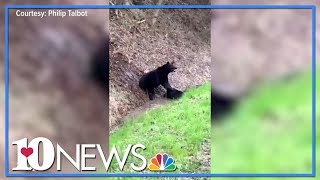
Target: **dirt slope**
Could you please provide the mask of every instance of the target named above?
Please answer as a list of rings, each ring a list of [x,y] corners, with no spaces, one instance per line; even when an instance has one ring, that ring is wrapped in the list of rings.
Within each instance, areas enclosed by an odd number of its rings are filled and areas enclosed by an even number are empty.
[[[93,143],[108,147],[108,126],[106,112],[107,102],[105,82],[98,82],[95,74],[101,73],[92,67],[104,65],[107,61],[108,43],[107,31],[108,19],[108,10],[103,9],[95,10],[88,10],[88,17],[63,18],[59,17],[19,17],[15,15],[15,9],[10,9],[9,14],[9,70],[9,109],[8,116],[9,136],[8,140],[9,146],[9,173],[24,173],[22,172],[12,172],[12,168],[16,167],[18,148],[10,143],[27,137],[29,142],[36,137],[46,137],[56,146],[57,142],[71,157],[75,156],[75,144]],[[5,4],[104,4],[109,2],[104,0],[83,0],[75,2],[70,0],[43,1],[38,0],[18,2],[7,1],[0,1],[0,6],[3,11]],[[4,10],[0,15],[0,29],[1,33],[0,40],[2,44],[0,48],[0,74],[1,80],[0,91],[4,91]],[[75,173],[79,172],[64,159],[61,173]],[[4,138],[0,139],[0,161],[4,166]],[[4,115],[0,117],[1,124],[0,133],[4,136]],[[40,150],[39,161],[43,162],[43,157]],[[5,104],[1,103],[1,112],[3,113]],[[53,173],[54,168],[42,173]],[[0,180],[4,172],[2,168],[0,175]],[[4,103],[4,94],[3,92],[1,98]]]
[[[148,101],[146,95],[138,88],[138,78],[143,73],[158,67],[169,61],[175,60],[178,70],[169,76],[169,80],[173,86],[179,89],[184,90],[192,86],[197,85],[210,80],[210,65],[211,61],[210,54],[210,10],[193,10],[171,9],[152,10],[148,9],[143,10],[141,9],[130,10],[120,9],[120,10],[110,10],[110,52],[111,56],[110,63],[110,82],[113,86],[110,86],[110,108],[109,110],[111,126],[117,125],[122,118],[128,114],[128,111],[132,110],[144,104]],[[112,73],[115,68],[115,61],[125,65],[123,66],[129,67],[115,73]],[[122,54],[118,58],[114,58],[116,54]],[[128,80],[120,82],[121,77]]]
[[[219,10],[213,10],[213,15],[211,27],[212,38],[211,40],[213,51],[212,50],[213,64],[213,89],[231,96],[237,97],[249,91],[253,86],[262,81],[273,79],[277,79],[290,76],[300,71],[311,69],[311,9],[280,9],[276,10],[264,9],[223,9]],[[305,4],[314,4],[319,8],[320,2],[312,0],[307,1],[295,0],[213,0],[212,4]],[[317,47],[317,53],[320,50],[319,45],[320,41],[318,36]],[[318,18],[320,14],[318,10],[317,14]],[[317,26],[320,22],[317,19]]]

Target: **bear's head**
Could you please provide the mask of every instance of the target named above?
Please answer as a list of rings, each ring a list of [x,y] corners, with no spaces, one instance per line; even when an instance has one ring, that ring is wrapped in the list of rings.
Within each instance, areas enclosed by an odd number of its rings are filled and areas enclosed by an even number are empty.
[[[166,73],[170,74],[168,73],[174,72],[177,68],[174,64],[176,63],[174,61],[170,62],[172,63],[168,62],[159,68],[162,72]]]

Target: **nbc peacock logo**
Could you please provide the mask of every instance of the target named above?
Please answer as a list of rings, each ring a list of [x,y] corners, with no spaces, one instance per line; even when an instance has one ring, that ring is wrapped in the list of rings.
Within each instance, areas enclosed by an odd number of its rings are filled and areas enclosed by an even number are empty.
[[[173,158],[168,156],[168,154],[161,154],[159,153],[154,157],[150,159],[151,163],[150,165],[149,163],[149,170],[152,171],[174,171],[176,169],[176,165],[174,164],[174,160]]]

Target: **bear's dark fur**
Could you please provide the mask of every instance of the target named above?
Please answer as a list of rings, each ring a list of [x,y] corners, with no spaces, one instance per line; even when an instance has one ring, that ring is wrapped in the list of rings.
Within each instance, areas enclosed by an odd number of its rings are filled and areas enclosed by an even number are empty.
[[[109,84],[109,47],[105,42],[103,43],[102,43],[99,49],[95,52],[91,62],[91,75],[94,81],[97,83],[104,89],[109,87],[108,82]]]
[[[232,110],[236,102],[236,99],[222,94],[217,92],[213,90],[211,90],[211,116],[212,120],[218,121],[219,120],[225,115]]]
[[[148,93],[150,101],[151,100],[153,100],[155,96],[155,91],[154,89],[161,85],[168,91],[169,88],[169,91],[173,89],[170,85],[168,79],[168,77],[169,73],[173,72],[177,69],[174,65],[174,62],[171,63],[167,62],[167,63],[160,67],[143,75],[140,79],[139,82],[139,87],[143,90]]]
[[[165,95],[163,96],[169,99],[176,99],[180,98],[183,94],[183,92],[179,90],[173,88],[171,89],[167,89],[167,91]]]

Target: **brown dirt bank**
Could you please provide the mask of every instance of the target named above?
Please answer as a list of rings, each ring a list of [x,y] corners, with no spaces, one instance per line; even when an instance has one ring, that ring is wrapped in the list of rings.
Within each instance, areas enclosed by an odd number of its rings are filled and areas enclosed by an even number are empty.
[[[262,81],[282,78],[307,69],[311,70],[311,9],[222,9],[213,10],[213,15],[211,27],[211,37],[213,64],[212,80],[213,82],[213,89],[233,97],[238,97],[250,90],[254,86]],[[313,0],[308,1],[294,0],[213,0],[212,4],[313,4],[320,8],[320,2]],[[320,38],[317,36],[317,55],[319,55],[320,47]],[[318,10],[316,16],[320,15]],[[317,25],[320,23],[318,18]],[[318,27],[317,32],[320,31]]]
[[[149,101],[147,97],[138,87],[138,78],[143,73],[154,69],[169,61],[175,60],[178,70],[170,75],[169,80],[173,87],[183,90],[192,86],[198,85],[210,80],[210,66],[211,62],[210,53],[210,10],[194,10],[172,9],[162,9],[158,11],[150,9],[136,9],[132,10],[124,9],[110,10],[110,52],[111,56],[110,63],[116,62],[122,64],[127,67],[116,73],[113,71],[114,66],[110,66],[110,103],[109,113],[111,126],[117,125],[122,118],[129,114],[129,111],[133,110]],[[121,54],[123,58],[115,58],[114,54]],[[121,82],[120,78],[126,78],[125,82]],[[160,89],[159,94],[164,93]]]
[[[95,10],[88,10],[88,17],[63,18],[59,17],[47,17],[43,18],[33,17],[16,17],[14,8],[9,13],[9,42],[9,150],[10,161],[9,166],[10,174],[12,168],[16,166],[17,148],[10,143],[26,137],[30,140],[36,137],[45,137],[51,140],[54,145],[59,144],[71,157],[75,157],[75,144],[94,143],[108,145],[107,100],[105,82],[98,83],[93,75],[98,73],[92,71],[91,67],[97,62],[107,63],[108,41],[107,33],[108,15],[108,10],[103,9]],[[20,2],[4,1],[0,2],[1,9],[6,4],[105,4],[109,1],[101,0],[84,0],[76,2],[69,0],[43,1],[38,0]],[[61,173],[74,173],[78,172],[71,164],[63,160],[63,167]],[[1,58],[0,63],[1,91],[4,92],[4,58]],[[4,142],[1,137],[0,144],[0,160],[3,166],[4,156]],[[4,13],[1,13],[0,28],[1,34],[4,34]],[[0,50],[0,56],[4,57],[3,42]],[[4,135],[4,126],[0,127],[0,132]],[[5,103],[1,103],[1,110],[4,110]],[[55,169],[53,168],[42,173],[49,173]],[[105,49],[100,54],[96,51],[100,49]],[[0,41],[4,42],[4,36],[0,36]],[[0,178],[2,178],[4,172],[2,167]],[[4,93],[2,93],[1,100],[4,102]],[[40,152],[40,162],[42,162],[42,156]],[[0,119],[4,123],[4,116]]]

